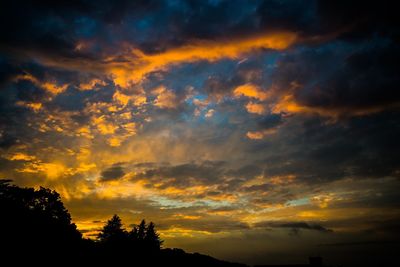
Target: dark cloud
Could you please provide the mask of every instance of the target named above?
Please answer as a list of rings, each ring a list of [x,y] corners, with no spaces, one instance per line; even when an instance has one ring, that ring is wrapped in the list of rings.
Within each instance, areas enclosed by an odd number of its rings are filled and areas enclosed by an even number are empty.
[[[368,109],[398,107],[400,103],[400,95],[397,89],[400,82],[397,73],[400,58],[399,47],[395,45],[382,45],[378,43],[374,47],[361,50],[349,55],[344,61],[340,68],[325,74],[325,79],[308,80],[303,89],[296,92],[296,97],[300,104],[323,109],[336,109],[353,110],[362,112],[364,109],[367,114]],[[305,68],[308,63],[307,59],[301,61],[301,68]],[[332,58],[331,65],[336,61]],[[316,53],[314,56],[319,57]],[[310,64],[313,64],[311,60]]]
[[[125,174],[124,168],[118,164],[117,164],[102,171],[101,174],[100,180],[105,182],[110,181],[117,180],[123,177]]]
[[[256,127],[257,129],[266,130],[276,128],[282,124],[283,124],[285,120],[282,118],[282,114],[269,114],[265,116],[264,116],[257,121]]]
[[[268,183],[264,183],[266,184],[251,185],[253,186],[244,187],[243,190],[247,192],[260,192],[258,191],[265,192],[270,191],[273,187],[274,186]]]
[[[292,31],[309,33],[317,30],[315,29],[317,18],[317,1],[309,1],[306,3],[300,0],[290,1],[282,1],[275,0],[271,1],[262,1],[257,10],[257,14],[260,18],[260,23],[262,28],[275,29],[292,30]]]
[[[225,95],[229,94],[235,84],[233,81],[224,79],[221,77],[210,76],[204,83],[203,89],[206,94],[212,98],[219,99],[223,98]]]
[[[327,233],[333,232],[333,230],[326,228],[320,224],[304,222],[277,222],[263,221],[265,222],[260,222],[255,224],[255,227],[260,227],[281,228],[289,228],[291,231],[291,233],[296,235],[299,234],[300,230],[309,230]]]
[[[188,163],[177,165],[171,165],[167,163],[162,164],[146,163],[135,164],[134,169],[141,170],[134,175],[133,180],[144,179],[149,181],[148,186],[152,187],[155,182],[163,184],[158,188],[166,188],[172,186],[182,188],[199,184],[208,185],[212,185],[217,184],[220,191],[211,191],[206,193],[210,195],[218,195],[224,192],[231,192],[237,189],[244,182],[262,173],[262,169],[255,165],[247,165],[237,168],[232,168],[222,161],[202,161],[204,162],[192,163]]]
[[[2,34],[0,38],[2,44],[0,48],[12,50],[25,47],[26,51],[33,50],[47,51],[48,53],[68,55],[72,55],[73,47],[74,49],[73,39],[68,29],[67,22],[65,16],[69,16],[70,12],[64,12],[68,10],[68,5],[59,5],[58,7],[43,5],[37,5],[31,1],[18,1],[14,2],[2,3],[1,10],[1,16]],[[58,17],[57,12],[61,15],[60,12],[65,15]],[[23,13],[25,19],[20,19]]]
[[[178,220],[170,220],[166,221],[166,223],[175,227],[187,228],[201,231],[205,231],[215,233],[226,231],[245,230],[250,228],[248,224],[246,223],[227,218],[214,218],[206,216],[204,219],[192,220],[182,221],[182,219]]]
[[[26,131],[27,123],[31,114],[27,108],[20,106],[16,105],[19,99],[18,91],[13,86],[7,85],[0,88],[0,146],[3,148],[9,148],[14,145],[21,142],[26,141],[29,137],[30,133]],[[32,91],[28,91],[28,92],[22,95],[22,97],[32,98],[39,97],[36,93],[41,94],[36,88],[31,87]]]
[[[336,38],[348,41],[357,42],[370,38],[377,35],[398,41],[399,31],[396,26],[399,20],[391,1],[384,1],[379,3],[369,0],[365,1],[359,0],[350,2],[346,1],[325,0],[309,1],[305,2],[301,1],[264,1],[257,7],[257,13],[260,18],[260,28],[292,30],[298,32],[303,36],[330,35],[336,35]]]
[[[0,53],[0,86],[2,86],[8,82],[9,82],[9,80],[13,78],[14,75],[20,71],[17,66],[15,66],[11,59],[6,56],[2,56]]]
[[[255,165],[246,165],[237,169],[234,169],[227,171],[226,175],[234,177],[239,178],[249,179],[261,174],[262,174],[262,170],[259,166]]]
[[[17,96],[19,100],[24,101],[40,103],[47,97],[49,96],[47,92],[41,88],[40,88],[34,84],[30,81],[26,80],[19,80],[15,85],[15,86],[17,90]]]
[[[320,20],[320,27],[325,31],[342,31],[340,38],[348,40],[357,41],[361,39],[367,39],[375,35],[379,35],[383,37],[387,37],[398,41],[399,34],[399,30],[396,24],[398,24],[399,20],[398,16],[393,8],[393,2],[387,0],[382,2],[370,1],[371,0],[363,1],[359,0],[350,2],[344,1],[335,1],[331,0],[327,1],[322,0],[318,2],[318,12]]]
[[[265,160],[265,176],[286,175],[294,174],[299,181],[305,181],[310,183],[321,182],[327,182],[347,177],[368,178],[366,177],[380,178],[391,176],[399,177],[397,171],[399,163],[395,155],[400,146],[397,136],[400,130],[396,122],[397,112],[388,112],[365,117],[353,118],[343,123],[327,124],[322,119],[312,119],[304,120],[299,124],[293,122],[284,129],[285,134],[279,137],[291,144],[291,148],[277,149],[274,154],[268,156]]]
[[[232,1],[176,1],[172,3],[156,1],[121,1],[117,3],[106,1],[58,1],[54,3],[50,1],[43,1],[39,4],[33,1],[25,0],[2,3],[1,8],[2,42],[3,48],[12,49],[24,47],[26,51],[32,50],[71,57],[82,57],[95,58],[95,50],[82,52],[75,49],[76,40],[97,38],[100,43],[107,44],[123,41],[133,42],[145,52],[158,52],[174,46],[178,46],[195,39],[231,38],[268,31],[286,30],[298,32],[306,36],[321,34],[328,35],[332,33],[342,32],[343,38],[357,37],[369,38],[375,33],[394,39],[398,38],[398,29],[394,26],[398,20],[391,1],[378,4],[372,1],[354,1],[350,3],[343,1]],[[123,34],[111,37],[112,32],[123,32]],[[24,19],[19,19],[23,13]],[[98,47],[101,51],[105,47]]]
[[[151,168],[144,171],[135,175],[134,179],[146,179],[150,181],[158,181],[163,183],[163,187],[175,186],[178,187],[185,187],[194,184],[198,183],[203,184],[218,183],[222,177],[224,172],[224,168],[225,162],[219,162],[205,161],[200,163],[189,163],[178,165],[171,166],[171,165],[164,166],[160,166],[155,168]]]

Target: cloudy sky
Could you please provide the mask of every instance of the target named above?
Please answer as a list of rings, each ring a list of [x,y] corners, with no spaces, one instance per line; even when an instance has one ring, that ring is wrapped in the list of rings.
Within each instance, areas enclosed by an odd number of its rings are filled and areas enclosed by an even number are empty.
[[[0,178],[7,178],[22,186],[46,186],[58,191],[80,230],[89,238],[115,213],[120,215],[128,228],[142,218],[155,221],[167,247],[180,247],[188,251],[196,251],[224,259],[249,263],[271,263],[304,262],[309,255],[322,255],[330,264],[368,260],[392,253],[399,246],[400,192],[400,92],[399,88],[400,36],[397,10],[385,1],[199,1],[24,1],[14,0],[0,5]]]

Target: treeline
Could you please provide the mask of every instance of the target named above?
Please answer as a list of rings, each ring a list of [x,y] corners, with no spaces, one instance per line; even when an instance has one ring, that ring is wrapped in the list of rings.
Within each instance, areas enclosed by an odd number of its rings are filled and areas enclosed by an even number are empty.
[[[151,222],[147,225],[144,219],[143,219],[138,226],[134,226],[129,232],[124,229],[121,219],[118,215],[114,215],[106,224],[101,231],[98,236],[98,242],[107,246],[119,246],[132,247],[137,250],[146,251],[159,251],[163,242],[160,238],[155,228],[155,224]]]
[[[194,254],[186,253],[180,249],[161,249],[163,242],[160,238],[153,223],[146,224],[145,220],[128,231],[124,229],[120,217],[116,214],[104,225],[96,240],[85,239],[71,220],[71,217],[61,200],[60,195],[55,191],[40,187],[39,189],[23,188],[13,185],[10,180],[0,180],[0,266],[80,266],[84,264],[90,266],[111,266],[115,265],[134,266],[245,266],[217,260],[211,257],[195,253]]]

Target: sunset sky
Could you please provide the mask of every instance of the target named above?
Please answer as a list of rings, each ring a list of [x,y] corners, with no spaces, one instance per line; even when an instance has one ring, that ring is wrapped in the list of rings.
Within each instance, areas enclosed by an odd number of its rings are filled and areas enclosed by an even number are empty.
[[[167,247],[179,247],[191,252],[199,252],[223,259],[251,264],[303,262],[311,255],[321,255],[333,263],[345,262],[351,258],[367,258],[399,246],[400,226],[400,74],[400,34],[397,11],[385,1],[150,1],[14,1],[0,3],[0,178],[12,179],[19,186],[47,187],[57,190],[76,224],[86,237],[94,237],[107,219],[116,213],[120,215],[127,228],[143,219],[154,221]]]

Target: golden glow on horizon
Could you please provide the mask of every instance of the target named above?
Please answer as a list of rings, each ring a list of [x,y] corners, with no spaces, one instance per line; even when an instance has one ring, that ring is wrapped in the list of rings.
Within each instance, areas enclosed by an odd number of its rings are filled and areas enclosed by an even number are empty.
[[[160,231],[162,237],[166,238],[183,237],[191,237],[191,238],[207,236],[212,235],[213,233],[209,231],[199,230],[190,229],[178,227],[173,227],[166,230]]]

